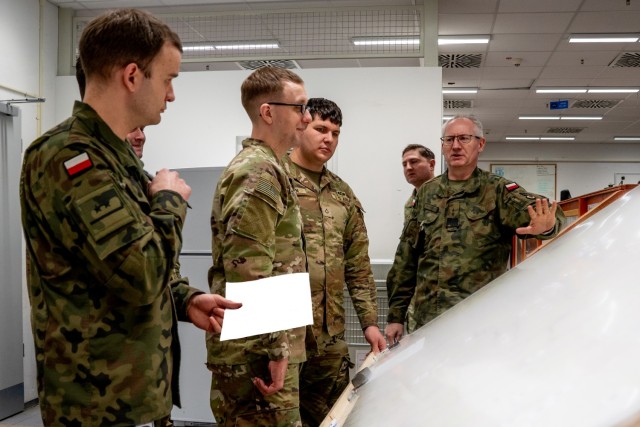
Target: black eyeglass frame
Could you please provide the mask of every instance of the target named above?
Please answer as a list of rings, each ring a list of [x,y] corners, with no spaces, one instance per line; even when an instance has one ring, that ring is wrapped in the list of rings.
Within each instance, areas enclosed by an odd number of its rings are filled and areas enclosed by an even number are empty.
[[[467,134],[460,134],[462,135],[445,136],[440,138],[441,141],[443,145],[453,145],[456,139],[462,144],[465,145],[470,143],[473,139],[474,138],[478,139],[482,139],[483,138],[475,135]],[[459,138],[462,137],[469,137],[468,141],[464,142]],[[448,138],[452,138],[450,142],[447,142],[444,140]]]
[[[300,112],[303,116],[307,110],[308,111],[310,107],[306,104],[289,103],[279,102],[273,102],[269,101],[271,102],[266,102],[266,104],[271,105],[287,106],[296,107],[300,108]]]

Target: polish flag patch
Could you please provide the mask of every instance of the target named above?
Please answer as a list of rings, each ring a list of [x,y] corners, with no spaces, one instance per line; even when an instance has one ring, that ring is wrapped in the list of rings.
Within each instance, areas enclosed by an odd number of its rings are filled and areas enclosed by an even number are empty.
[[[64,165],[69,176],[73,176],[79,173],[92,167],[93,165],[87,153],[82,153],[64,162]]]
[[[506,185],[506,189],[509,191],[512,191],[520,187],[519,186],[517,183],[510,183]]]

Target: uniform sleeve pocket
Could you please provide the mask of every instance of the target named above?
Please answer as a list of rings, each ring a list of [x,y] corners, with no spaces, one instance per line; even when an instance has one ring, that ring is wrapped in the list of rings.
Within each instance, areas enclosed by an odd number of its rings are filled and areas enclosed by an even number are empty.
[[[128,225],[135,222],[135,217],[130,207],[124,200],[121,193],[113,183],[109,183],[79,198],[73,202],[74,210],[89,233],[89,239],[100,259],[104,259],[112,252],[134,241],[146,233],[145,227],[140,227],[129,229]]]

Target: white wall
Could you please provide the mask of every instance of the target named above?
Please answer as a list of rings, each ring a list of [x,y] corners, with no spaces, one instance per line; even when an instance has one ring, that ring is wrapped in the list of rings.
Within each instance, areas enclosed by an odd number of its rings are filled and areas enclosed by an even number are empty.
[[[401,151],[408,143],[421,143],[427,145],[439,156],[440,150],[439,137],[442,100],[441,93],[441,72],[439,68],[360,68],[356,69],[316,70],[296,70],[304,80],[309,97],[324,97],[334,100],[342,109],[344,118],[339,147],[332,163],[333,170],[349,183],[363,204],[370,241],[370,256],[375,259],[392,259],[401,229],[403,206],[412,189],[404,179],[401,164]],[[147,140],[144,158],[147,169],[152,172],[164,167],[176,168],[226,166],[236,153],[236,136],[251,134],[250,122],[240,103],[240,85],[249,73],[245,71],[183,72],[175,81],[176,102],[170,104],[159,125],[146,128]],[[69,115],[73,100],[79,98],[74,77],[59,77],[57,88],[58,121]]]
[[[35,103],[16,104],[21,111],[22,127],[21,131],[23,148],[39,135],[42,129],[50,126],[54,121],[53,113],[55,106],[53,100],[55,89],[55,75],[57,56],[57,8],[43,0],[0,0],[0,55],[2,62],[0,69],[0,99],[5,100],[41,97],[48,99],[45,103]],[[25,349],[24,366],[25,402],[37,398],[35,375],[35,364],[29,317],[29,304],[25,285],[26,281],[23,275],[23,333]]]
[[[487,143],[485,150],[481,155],[479,164],[482,169],[490,170],[490,163],[553,163],[557,164],[556,198],[560,198],[560,190],[569,189],[573,197],[603,189],[610,185],[619,183],[614,181],[614,174],[618,173],[631,174],[640,174],[640,146],[636,144],[625,143],[619,144],[610,142],[601,144],[581,144],[559,143],[537,144],[529,143],[525,144],[515,143]],[[637,181],[626,181],[627,184],[637,184]]]

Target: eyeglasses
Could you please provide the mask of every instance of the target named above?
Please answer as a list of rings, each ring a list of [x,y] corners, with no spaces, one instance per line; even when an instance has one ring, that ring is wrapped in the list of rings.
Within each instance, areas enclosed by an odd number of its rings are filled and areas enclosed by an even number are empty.
[[[308,111],[310,107],[306,104],[285,103],[281,102],[268,102],[266,103],[270,105],[287,106],[298,107],[300,110],[300,112],[303,116],[307,110]]]
[[[443,145],[452,145],[456,139],[462,144],[466,144],[470,143],[473,139],[474,138],[480,139],[480,137],[472,135],[466,134],[461,134],[463,135],[445,136],[440,138],[440,141],[441,139]]]

